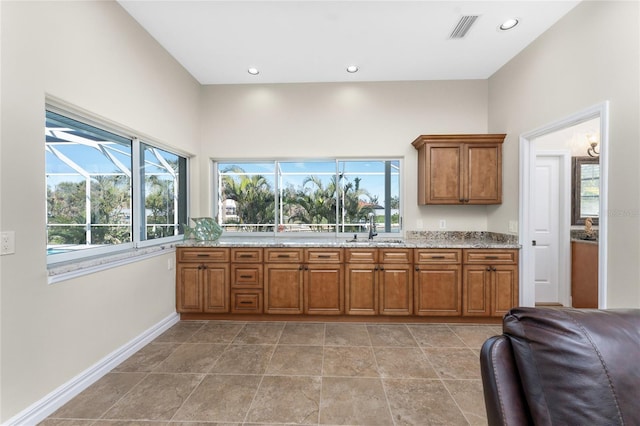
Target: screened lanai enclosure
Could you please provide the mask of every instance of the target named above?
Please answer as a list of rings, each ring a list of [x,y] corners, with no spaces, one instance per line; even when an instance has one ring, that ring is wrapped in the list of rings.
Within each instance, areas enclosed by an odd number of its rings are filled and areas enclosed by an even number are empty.
[[[46,114],[45,136],[47,208],[47,255],[53,255],[89,249],[109,247],[125,248],[149,240],[179,235],[181,224],[186,222],[186,158],[159,148],[133,137],[126,137],[118,132],[106,130],[104,126],[79,120],[48,110]]]

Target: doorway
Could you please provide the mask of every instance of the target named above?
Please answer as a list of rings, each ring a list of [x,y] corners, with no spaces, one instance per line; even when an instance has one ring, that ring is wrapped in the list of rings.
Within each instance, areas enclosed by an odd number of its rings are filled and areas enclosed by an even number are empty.
[[[519,228],[520,242],[522,246],[520,274],[520,306],[534,306],[538,298],[536,287],[536,274],[540,275],[536,261],[536,222],[538,214],[536,210],[536,196],[543,186],[538,183],[537,168],[537,157],[540,150],[549,149],[549,146],[539,142],[553,135],[592,120],[598,120],[599,141],[598,146],[600,167],[599,212],[607,212],[607,163],[608,141],[608,101],[584,110],[558,121],[521,135],[520,140],[520,199]],[[606,308],[607,269],[607,214],[599,214],[598,272],[598,308]],[[566,306],[570,306],[570,272],[559,272],[558,302]],[[569,232],[559,231],[567,237],[559,243],[561,250],[567,250]],[[569,259],[558,262],[561,267],[569,268]],[[568,220],[569,214],[563,211],[562,216],[564,223]],[[558,209],[558,213],[566,209],[566,198],[563,206]]]

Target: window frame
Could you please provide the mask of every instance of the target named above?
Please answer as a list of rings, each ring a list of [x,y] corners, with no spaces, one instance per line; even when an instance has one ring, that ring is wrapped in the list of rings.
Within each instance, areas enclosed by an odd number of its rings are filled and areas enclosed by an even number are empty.
[[[46,120],[48,111],[129,140],[131,144],[131,178],[130,183],[131,205],[130,225],[131,231],[131,241],[119,244],[105,245],[59,253],[46,255],[48,268],[54,268],[59,265],[64,264],[76,263],[80,264],[92,259],[100,259],[111,256],[116,256],[128,252],[134,252],[139,249],[161,246],[183,240],[183,224],[189,220],[190,190],[189,177],[190,163],[192,155],[161,142],[156,139],[65,103],[59,100],[47,98],[45,103],[44,114]],[[156,148],[184,159],[185,170],[179,174],[185,178],[180,184],[179,197],[184,197],[180,202],[185,215],[184,220],[178,216],[178,235],[149,239],[143,239],[143,232],[147,225],[144,210],[145,201],[142,197],[144,193],[144,164],[140,164],[143,144]],[[49,222],[45,215],[45,227],[49,227]],[[45,244],[49,249],[48,235]],[[46,160],[44,174],[47,175]],[[45,177],[45,190],[47,185]]]
[[[388,161],[397,161],[399,169],[398,178],[398,189],[400,201],[398,207],[398,232],[385,232],[378,223],[377,234],[378,238],[399,238],[403,236],[404,230],[404,222],[403,224],[405,183],[404,174],[404,158],[399,156],[386,156],[382,157],[335,157],[329,158],[323,157],[291,158],[286,157],[272,158],[219,158],[211,159],[210,164],[211,182],[212,188],[211,193],[212,197],[210,208],[213,216],[217,217],[220,211],[219,196],[218,163],[262,163],[321,162],[336,162],[336,177],[339,173],[338,166],[341,162],[361,162],[371,161],[375,162]],[[251,231],[247,232],[223,232],[223,238],[235,239],[240,238],[254,238],[299,239],[332,240],[342,238],[353,238],[356,234],[358,239],[367,240],[368,231],[358,232],[339,230],[344,226],[337,220],[334,232],[316,232],[312,231],[282,232],[277,230],[278,206],[278,192],[280,188],[276,186],[274,190],[276,197],[274,231],[262,232]],[[336,217],[338,217],[340,209],[336,205]],[[277,172],[274,176],[277,182]]]

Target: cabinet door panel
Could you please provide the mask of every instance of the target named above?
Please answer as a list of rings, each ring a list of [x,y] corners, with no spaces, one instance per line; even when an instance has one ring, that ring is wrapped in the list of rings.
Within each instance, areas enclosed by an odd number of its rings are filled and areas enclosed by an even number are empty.
[[[264,294],[264,309],[265,313],[278,314],[301,314],[303,311],[303,274],[299,265],[283,264],[266,264],[265,269]]]
[[[413,276],[410,265],[384,265],[379,271],[379,296],[380,306],[379,313],[383,315],[411,315],[413,308]]]
[[[490,281],[491,275],[486,270],[486,266],[474,265],[464,266],[463,289],[463,315],[468,316],[489,316],[491,312],[490,303],[490,299],[491,285]]]
[[[492,292],[493,296],[492,305],[492,316],[502,317],[512,308],[518,305],[518,276],[517,267],[513,266],[496,266],[493,275],[493,285],[494,287]]]
[[[488,204],[501,203],[502,185],[502,177],[501,146],[469,146],[467,152],[467,167],[466,171],[467,189],[466,198],[470,204]]]
[[[180,264],[177,267],[176,303],[176,308],[178,312],[203,312],[203,303],[202,286],[200,278],[201,269],[199,265],[190,264],[186,265]]]
[[[462,196],[462,178],[461,167],[463,154],[461,145],[440,145],[434,144],[426,147],[427,151],[426,160],[427,167],[426,180],[426,204],[460,204]]]
[[[414,298],[415,314],[421,316],[459,316],[462,312],[462,307],[461,290],[462,286],[461,265],[420,265],[415,274],[414,285]]]
[[[306,314],[337,315],[343,313],[344,288],[343,273],[343,267],[335,265],[330,266],[320,265],[309,265],[305,273],[305,302],[304,311]]]
[[[229,278],[229,268],[228,264],[207,264],[203,271],[202,269],[204,286],[204,312],[215,313],[225,313],[229,312],[229,301],[230,297]]]
[[[378,293],[376,278],[377,272],[372,264],[360,265],[348,264],[346,268],[345,299],[345,308],[346,314],[353,315],[377,315]]]

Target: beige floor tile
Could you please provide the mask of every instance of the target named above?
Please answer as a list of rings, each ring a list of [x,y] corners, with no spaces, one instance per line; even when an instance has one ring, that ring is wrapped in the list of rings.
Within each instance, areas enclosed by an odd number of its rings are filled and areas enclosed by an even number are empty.
[[[320,424],[339,425],[366,425],[370,426],[385,425],[394,425],[391,416],[381,380],[372,378],[358,378],[324,377],[322,383],[322,398],[320,406]]]
[[[495,326],[485,325],[451,325],[450,328],[467,346],[473,349],[480,349],[482,345],[488,338],[502,333],[495,333]]]
[[[426,354],[427,358],[438,374],[441,379],[480,379],[480,371],[478,354],[468,348],[422,348],[423,352]]]
[[[150,372],[173,353],[180,345],[179,343],[154,343],[152,342],[134,354],[114,369],[113,372]]]
[[[203,378],[203,375],[195,374],[160,374],[150,373],[126,395],[115,404],[102,418],[106,419],[127,420],[170,420],[175,413]]]
[[[374,325],[368,324],[367,329],[373,346],[387,346],[410,347],[417,347],[416,341],[411,334],[405,324],[383,325]]]
[[[466,425],[467,421],[451,396],[440,380],[418,379],[384,379],[383,381],[395,425],[414,425],[418,426],[435,425]]]
[[[414,324],[407,326],[420,347],[466,347],[465,343],[446,325]]]
[[[237,375],[208,375],[189,397],[175,415],[172,420],[187,421],[233,422],[243,422],[258,388],[261,378],[260,376]]]
[[[229,345],[218,359],[209,372],[215,374],[264,374],[275,348],[275,345]]]
[[[314,323],[299,323],[293,322],[286,324],[279,341],[279,344],[308,345],[320,346],[324,344],[325,325],[321,323],[320,324]]]
[[[158,365],[154,372],[181,373],[206,373],[211,369],[228,345],[222,344],[185,343],[179,347],[164,361]]]
[[[379,377],[379,374],[372,348],[359,346],[353,347],[335,347],[325,346],[324,351],[324,363],[322,372],[323,376],[338,376],[361,377]]]
[[[264,376],[250,410],[247,418],[248,422],[308,424],[317,424],[320,401],[321,385],[321,377],[306,377],[298,376],[294,377],[276,376]]]
[[[283,323],[264,322],[266,323],[246,323],[233,340],[233,344],[277,344],[285,324]]]
[[[50,416],[53,418],[60,418],[95,419],[99,418],[110,408],[137,384],[144,379],[147,373],[109,373],[90,386]]]
[[[323,357],[323,346],[310,346],[278,345],[266,370],[266,374],[273,375],[299,375],[320,376],[322,373]]]
[[[443,380],[444,384],[471,425],[487,425],[486,411],[483,394],[483,389],[481,380]]]
[[[427,359],[424,353],[418,348],[375,347],[373,348],[380,376],[386,378],[438,378],[437,374]]]
[[[325,346],[370,346],[371,342],[365,325],[363,324],[327,323],[325,330]]]
[[[167,422],[150,421],[140,420],[125,420],[121,421],[103,420],[99,420],[96,422],[91,424],[91,426],[176,426],[175,424]]]
[[[201,321],[181,321],[174,325],[154,340],[155,343],[164,342],[162,343],[173,342],[182,343],[187,341],[206,323]]]
[[[231,343],[243,327],[245,323],[241,322],[223,322],[211,321],[213,322],[208,322],[193,335],[189,340],[190,343]]]
[[[38,426],[90,426],[94,424],[94,420],[88,420],[66,419],[60,419],[48,418],[38,424]]]

